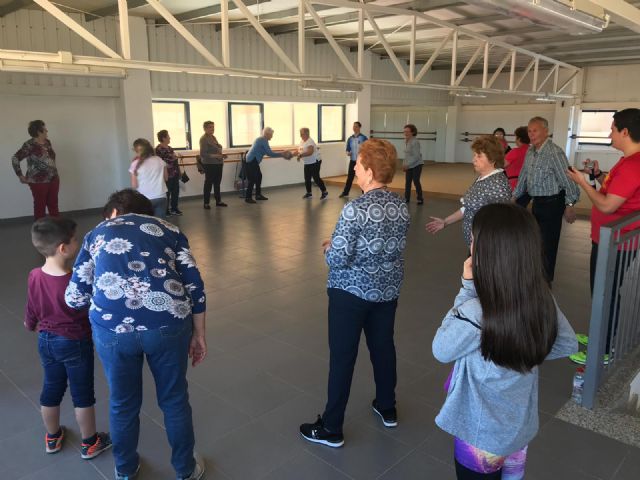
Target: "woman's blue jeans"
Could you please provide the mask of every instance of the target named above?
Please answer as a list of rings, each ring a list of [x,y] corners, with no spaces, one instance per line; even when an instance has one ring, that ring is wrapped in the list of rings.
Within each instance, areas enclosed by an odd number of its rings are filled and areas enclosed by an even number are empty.
[[[168,439],[172,449],[171,461],[178,477],[191,475],[195,467],[193,452],[195,444],[191,408],[189,402],[186,375],[188,364],[188,352],[193,326],[189,319],[159,329],[118,334],[103,327],[92,325],[95,348],[102,362],[110,391],[110,426],[116,470],[121,474],[134,474],[139,464],[137,449],[139,434],[139,415],[142,402],[142,369],[145,356],[155,381],[158,404],[162,411]]]

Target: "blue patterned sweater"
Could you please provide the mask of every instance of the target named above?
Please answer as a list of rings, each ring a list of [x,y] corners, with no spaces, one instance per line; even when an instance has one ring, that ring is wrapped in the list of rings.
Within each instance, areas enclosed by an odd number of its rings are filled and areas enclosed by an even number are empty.
[[[77,309],[90,306],[89,317],[92,324],[120,333],[157,329],[170,324],[190,319],[192,313],[202,313],[207,309],[203,282],[189,247],[187,238],[177,227],[163,220],[146,215],[126,214],[103,222],[87,234],[74,266],[71,280],[65,294],[65,301],[69,306]]]
[[[331,244],[325,254],[326,260],[329,267],[328,288],[341,289],[367,301],[376,302],[390,301],[397,298],[403,281],[404,269],[403,253],[406,246],[406,237],[410,221],[409,213],[405,202],[396,194],[377,188],[346,204],[342,211],[331,240]]]

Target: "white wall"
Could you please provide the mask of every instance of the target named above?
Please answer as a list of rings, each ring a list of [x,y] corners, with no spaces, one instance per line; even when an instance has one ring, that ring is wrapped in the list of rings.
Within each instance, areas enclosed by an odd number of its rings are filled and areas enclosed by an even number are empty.
[[[27,127],[29,121],[40,118],[46,122],[51,142],[56,153],[56,159],[61,179],[61,189],[59,198],[61,211],[101,207],[110,193],[128,184],[127,173],[129,159],[120,157],[120,138],[117,133],[118,98],[63,97],[19,95],[0,95],[1,110],[5,113],[0,116],[0,129],[2,136],[0,143],[0,158],[4,159],[3,173],[0,177],[0,218],[7,218],[33,215],[32,198],[29,188],[18,181],[10,166],[10,159],[28,138]],[[26,162],[22,162],[22,169],[26,172]]]

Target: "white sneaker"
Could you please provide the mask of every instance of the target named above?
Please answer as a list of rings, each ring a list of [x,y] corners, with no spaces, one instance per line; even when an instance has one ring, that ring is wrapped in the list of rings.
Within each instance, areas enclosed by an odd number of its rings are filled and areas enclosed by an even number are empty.
[[[178,478],[178,480],[200,480],[203,476],[205,472],[205,464],[204,460],[198,453],[194,452],[194,457],[196,464],[193,472],[189,476],[185,477]]]

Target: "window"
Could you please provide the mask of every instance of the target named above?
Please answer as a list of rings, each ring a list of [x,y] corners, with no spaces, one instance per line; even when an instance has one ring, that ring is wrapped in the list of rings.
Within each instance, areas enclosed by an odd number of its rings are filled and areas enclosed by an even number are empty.
[[[296,143],[297,135],[293,133],[292,103],[264,103],[264,122],[265,126],[271,127],[274,131],[272,142],[275,145],[291,145]]]
[[[336,142],[345,140],[345,105],[318,105],[319,142]]]
[[[240,147],[251,146],[254,140],[261,135],[264,124],[263,120],[264,110],[263,104],[259,103],[234,103],[230,102],[228,105],[230,134],[230,147]]]
[[[174,149],[191,149],[191,137],[189,119],[189,103],[182,101],[152,101],[152,110],[154,134],[161,130],[167,130],[171,138],[171,143]],[[149,139],[154,145],[157,139]]]
[[[293,110],[294,138],[299,139],[299,132],[302,127],[309,128],[310,132],[310,137],[315,140],[319,140],[318,135],[318,105],[314,103],[295,103],[293,106]]]
[[[583,110],[581,114],[580,129],[578,133],[579,144],[596,145],[610,145],[611,141],[608,137],[610,133],[611,124],[615,110]]]
[[[214,133],[219,143],[225,147],[229,145],[227,119],[227,103],[222,101],[198,100],[192,100],[190,103],[190,122],[194,131],[193,134],[193,149],[199,149],[199,138],[204,134],[203,125],[204,121],[212,121],[216,124]]]

